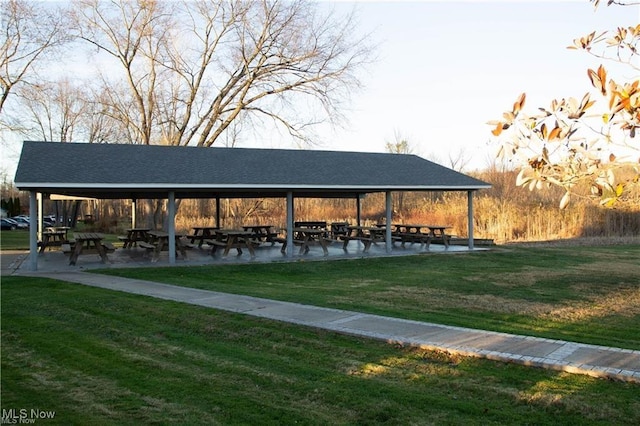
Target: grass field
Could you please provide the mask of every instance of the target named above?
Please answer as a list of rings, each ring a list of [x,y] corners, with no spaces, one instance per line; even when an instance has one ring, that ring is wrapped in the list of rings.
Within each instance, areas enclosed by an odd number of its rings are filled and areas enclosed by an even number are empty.
[[[40,278],[2,277],[2,410],[34,408],[55,413],[53,420],[39,420],[38,424],[255,424],[266,425],[299,424],[450,424],[623,425],[640,423],[639,385],[451,355],[440,352],[397,347],[379,342],[203,308]]]
[[[421,350],[193,306],[39,278],[1,277],[1,410],[36,409],[55,413],[54,419],[40,420],[43,424],[396,424],[450,424],[623,425],[640,423],[640,385]],[[590,247],[508,247],[485,252],[334,261],[109,270],[104,273],[216,290],[436,322],[640,349],[640,246],[623,245]]]
[[[483,252],[332,261],[133,269],[109,269],[102,273],[225,292],[234,293],[446,324],[635,349],[640,348],[640,245],[613,246],[533,247],[499,249]]]
[[[20,230],[8,231],[0,231],[0,247],[5,250],[29,250],[29,230]]]

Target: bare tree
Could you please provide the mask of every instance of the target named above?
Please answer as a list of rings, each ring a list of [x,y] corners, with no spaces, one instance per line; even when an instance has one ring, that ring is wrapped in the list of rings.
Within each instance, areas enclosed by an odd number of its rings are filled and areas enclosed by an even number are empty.
[[[47,141],[53,141],[68,142],[73,140],[74,132],[78,125],[85,108],[83,90],[66,80],[57,82],[28,85],[19,88],[16,93],[20,97],[23,110],[22,123],[25,128],[24,133],[36,139]]]
[[[395,154],[413,154],[413,148],[410,143],[399,131],[395,130],[394,133],[394,141],[387,141],[385,145],[385,150],[390,153]],[[396,194],[393,198],[394,203],[396,203],[396,208],[393,210],[398,214],[403,214],[404,210],[405,198],[405,193],[401,191]]]
[[[151,144],[153,121],[156,108],[154,98],[159,92],[157,77],[159,51],[173,25],[169,5],[163,2],[139,0],[135,1],[105,2],[100,0],[80,0],[75,3],[73,16],[79,27],[78,37],[115,61],[118,67],[100,71],[105,95],[102,100],[105,104],[105,112],[113,119],[122,123],[127,129],[132,143]],[[118,70],[123,73],[114,75],[114,70]]]
[[[3,38],[0,50],[0,82],[2,89],[0,96],[0,111],[1,113],[11,91],[20,83],[26,84],[30,83],[30,77],[38,71],[38,67],[48,60],[58,47],[68,41],[66,27],[63,13],[58,9],[50,5],[45,5],[39,2],[15,0],[7,0],[0,3],[0,21],[2,25]]]
[[[466,154],[465,149],[461,147],[457,151],[453,152],[449,152],[448,157],[449,163],[449,167],[454,170],[461,172],[466,168],[470,161],[470,158]]]
[[[415,151],[411,144],[405,136],[403,136],[401,132],[397,130],[394,130],[394,141],[386,141],[385,146],[385,150],[390,153],[397,154],[411,154]]]
[[[125,135],[118,121],[110,118],[108,112],[104,110],[103,93],[93,91],[82,81],[72,81],[64,78],[57,81],[45,82],[38,84],[24,85],[16,90],[16,94],[20,102],[21,112],[20,116],[21,128],[20,132],[31,139],[48,141],[71,142],[75,140],[80,140],[92,143],[115,142],[122,139]]]
[[[321,11],[319,5],[301,0],[283,1],[200,0],[181,3],[139,0],[104,3],[97,0],[81,0],[76,3],[76,17],[80,30],[79,37],[116,61],[125,79],[114,80],[105,75],[103,80],[112,96],[110,107],[113,117],[125,121],[135,143],[211,146],[239,120],[248,123],[266,119],[295,138],[305,141],[308,128],[315,123],[339,117],[342,104],[348,98],[350,90],[360,85],[355,72],[371,58],[371,49],[364,38],[354,38],[354,15],[342,18]]]

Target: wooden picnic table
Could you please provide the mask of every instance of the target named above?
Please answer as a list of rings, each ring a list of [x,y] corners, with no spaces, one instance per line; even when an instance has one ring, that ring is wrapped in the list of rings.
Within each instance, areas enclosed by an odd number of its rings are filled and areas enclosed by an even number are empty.
[[[244,231],[248,231],[252,232],[252,238],[257,241],[264,242],[269,242],[273,245],[276,241],[277,234],[271,230],[275,227],[272,225],[243,225],[242,227]]]
[[[57,246],[61,246],[66,243],[68,243],[67,234],[69,227],[47,227],[42,233],[42,238],[39,243],[40,249],[40,253],[44,252],[47,247]]]
[[[152,263],[158,261],[160,254],[163,250],[168,250],[169,246],[169,233],[162,231],[149,231],[148,234],[149,238],[147,242],[140,242],[139,246],[153,251]],[[179,251],[183,258],[186,258],[186,250],[181,240],[182,236],[179,234],[175,234],[175,246],[177,251]]]
[[[374,226],[346,226],[349,233],[345,236],[341,237],[343,241],[343,250],[346,251],[349,241],[354,240],[361,241],[364,245],[363,252],[367,253],[372,243],[382,242],[386,241],[385,235],[386,231],[386,227]]]
[[[126,230],[127,232],[127,236],[118,236],[118,239],[123,242],[123,248],[131,248],[138,245],[139,242],[146,242],[148,239],[148,232],[152,229],[148,228],[131,228]]]
[[[97,233],[74,233],[75,245],[70,257],[69,265],[75,265],[78,258],[85,248],[88,249],[94,248],[100,256],[103,264],[109,261],[105,247],[102,242],[104,238],[103,234]]]
[[[294,228],[314,229],[321,230],[324,232],[325,236],[328,236],[327,223],[326,221],[297,221],[295,222],[294,223]]]
[[[305,254],[309,252],[310,246],[315,245],[320,245],[324,251],[324,256],[328,256],[328,251],[327,244],[329,241],[326,236],[327,231],[325,229],[313,227],[295,227],[293,230],[293,238],[294,244],[301,246],[300,250],[300,254]],[[286,250],[286,240],[281,250],[284,254]]]
[[[194,233],[186,236],[190,241],[191,245],[198,241],[198,248],[201,248],[204,242],[204,240],[209,239],[215,238],[215,231],[220,228],[216,226],[196,226],[192,228]]]
[[[51,227],[46,227],[45,230],[50,231],[59,232],[63,232],[64,234],[64,239],[68,241],[68,236],[67,238],[68,232],[71,228],[67,226],[49,226]]]
[[[259,242],[253,239],[253,232],[248,230],[226,229],[219,229],[215,231],[216,238],[212,240],[205,240],[211,247],[211,254],[213,256],[218,248],[224,248],[222,257],[226,257],[231,249],[236,249],[239,256],[243,253],[242,249],[247,248],[252,258],[255,257],[255,253],[254,246],[258,244]]]
[[[344,237],[350,234],[349,226],[350,226],[348,222],[333,222],[330,226],[329,234],[332,239],[336,240],[340,240]]]
[[[448,249],[449,245],[450,236],[446,234],[446,229],[452,228],[449,226],[424,224],[391,224],[394,228],[392,235],[402,243],[402,247],[407,242],[414,243],[418,242],[426,245],[428,249],[431,242],[436,241],[441,241]]]

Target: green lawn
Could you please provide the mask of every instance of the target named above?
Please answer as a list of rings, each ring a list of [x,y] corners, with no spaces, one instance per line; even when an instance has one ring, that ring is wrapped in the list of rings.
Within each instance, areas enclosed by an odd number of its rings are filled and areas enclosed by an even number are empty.
[[[380,342],[177,303],[45,279],[10,276],[2,278],[1,311],[2,365],[1,388],[2,410],[35,408],[56,413],[53,420],[38,420],[36,424],[194,424],[308,425],[341,424],[450,424],[623,425],[640,423],[640,386],[522,366],[393,346]],[[238,283],[260,271],[260,267],[249,267],[245,276],[236,268],[213,269],[221,281],[236,279]],[[310,278],[310,268],[322,268],[331,262],[304,265],[290,264],[292,277]],[[287,265],[261,266],[272,273],[270,281],[287,272]],[[195,268],[181,271],[202,282],[207,269]],[[450,256],[465,264],[471,262],[463,256]],[[349,261],[336,266],[347,273]],[[379,264],[365,262],[363,271]],[[366,289],[364,277],[357,282]]]
[[[54,420],[39,420],[44,424],[301,424],[568,424],[640,424],[640,385],[594,378],[391,345],[380,342],[177,303],[44,279],[13,276],[1,278],[1,410],[36,409],[55,412]],[[640,349],[640,246],[603,247],[503,248],[485,252],[331,261],[108,270],[104,273],[216,290],[435,322]],[[2,248],[10,240],[2,233]]]
[[[29,250],[29,230],[15,230],[11,231],[5,230],[0,232],[0,247],[5,250]]]
[[[482,252],[451,254],[432,254],[402,257],[331,261],[132,269],[109,269],[102,273],[225,292],[242,294],[453,325],[553,338],[634,349],[640,348],[640,246],[621,245],[617,246],[542,248],[505,248]]]
[[[10,231],[6,230],[4,231],[0,231],[0,247],[4,250],[29,250],[29,230],[18,230]],[[117,246],[122,247],[121,242],[117,239],[117,235],[111,234],[104,234],[106,242],[117,243]],[[69,231],[69,237],[71,237],[74,231],[77,232],[84,232],[79,230]]]

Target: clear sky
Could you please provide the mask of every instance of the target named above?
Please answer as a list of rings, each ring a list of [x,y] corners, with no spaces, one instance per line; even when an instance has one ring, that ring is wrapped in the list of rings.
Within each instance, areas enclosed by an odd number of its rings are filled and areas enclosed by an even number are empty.
[[[394,1],[324,2],[340,11],[357,7],[361,32],[372,33],[378,48],[378,61],[362,74],[364,89],[354,94],[350,110],[346,114],[349,121],[344,130],[323,129],[317,149],[325,149],[384,152],[386,142],[395,142],[396,134],[409,141],[415,153],[449,166],[449,155],[455,156],[461,151],[470,161],[465,171],[486,167],[494,156],[496,147],[488,145],[491,128],[485,122],[500,118],[522,91],[527,93],[526,110],[533,111],[539,106],[547,106],[552,98],[580,97],[591,88],[586,72],[587,68],[597,68],[601,61],[580,51],[565,49],[574,39],[595,30],[602,31],[640,23],[640,6],[622,7],[601,5],[596,11],[587,0],[561,1]],[[1,172],[12,181],[20,148],[18,144],[3,144]],[[636,78],[628,67],[616,67],[610,64],[610,75],[625,80]]]
[[[364,79],[367,88],[354,99],[348,130],[328,134],[326,148],[372,151],[384,151],[386,142],[395,142],[396,132],[409,141],[417,154],[448,166],[448,157],[461,151],[471,160],[467,169],[482,168],[494,157],[495,147],[488,145],[491,130],[486,121],[500,118],[503,112],[510,109],[520,92],[527,92],[527,110],[534,111],[540,106],[547,106],[553,98],[581,97],[591,88],[586,69],[597,68],[601,61],[580,51],[566,49],[574,39],[595,30],[602,31],[623,26],[637,25],[640,20],[640,6],[629,7],[601,6],[596,10],[587,0],[573,1],[465,1],[357,2],[362,29],[373,32],[380,42],[379,59]],[[618,77],[634,78],[628,67],[617,67]],[[344,2],[346,8],[354,4]]]

